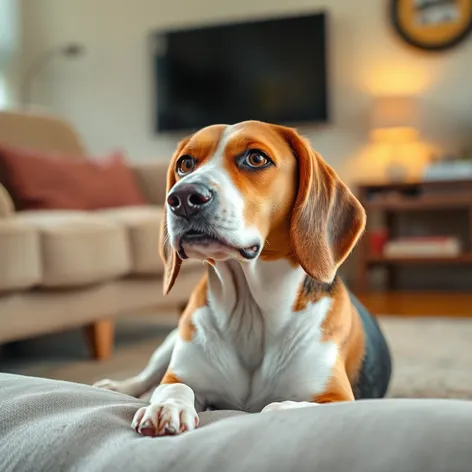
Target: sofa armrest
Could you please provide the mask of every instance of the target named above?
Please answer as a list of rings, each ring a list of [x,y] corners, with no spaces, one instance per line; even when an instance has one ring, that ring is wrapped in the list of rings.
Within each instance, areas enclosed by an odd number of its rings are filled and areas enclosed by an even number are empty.
[[[12,199],[6,189],[1,183],[0,186],[0,218],[4,218],[9,216],[13,214],[15,210],[14,209],[14,205]]]
[[[159,162],[152,162],[130,163],[130,166],[135,175],[142,192],[149,203],[156,205],[163,205],[166,191],[166,177],[168,165],[168,161],[161,161]]]

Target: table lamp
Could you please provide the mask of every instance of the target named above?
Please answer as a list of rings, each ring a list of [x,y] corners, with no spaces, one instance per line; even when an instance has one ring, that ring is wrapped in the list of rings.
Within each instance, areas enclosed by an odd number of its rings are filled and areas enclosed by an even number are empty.
[[[371,111],[370,134],[372,140],[388,145],[390,152],[389,163],[386,170],[388,179],[397,181],[405,179],[408,172],[403,160],[400,160],[400,154],[405,144],[413,142],[417,138],[419,134],[416,127],[418,122],[418,113],[416,101],[416,97],[412,96],[379,96],[374,98]]]

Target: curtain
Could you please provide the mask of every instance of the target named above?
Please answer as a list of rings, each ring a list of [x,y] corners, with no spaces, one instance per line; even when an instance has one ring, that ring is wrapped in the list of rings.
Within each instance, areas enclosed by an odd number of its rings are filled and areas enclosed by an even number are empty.
[[[9,70],[14,53],[17,46],[18,30],[17,31],[18,21],[17,11],[19,0],[0,0],[0,109],[9,104],[10,99],[9,86]]]

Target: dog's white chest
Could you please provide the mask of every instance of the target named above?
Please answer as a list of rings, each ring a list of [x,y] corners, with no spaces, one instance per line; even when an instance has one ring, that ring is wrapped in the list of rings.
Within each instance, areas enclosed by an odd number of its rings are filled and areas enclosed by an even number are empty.
[[[193,316],[198,334],[192,342],[193,347],[192,364],[198,364],[199,377],[193,376],[191,385],[200,404],[220,409],[226,408],[239,409],[252,412],[259,411],[269,403],[276,401],[291,400],[312,400],[313,396],[322,391],[328,380],[337,355],[337,348],[334,343],[322,342],[321,325],[332,301],[326,298],[308,307],[305,311],[292,314],[292,319],[284,329],[272,333],[272,326],[255,312],[247,311],[249,307],[239,313],[235,312],[225,325],[215,324],[215,317],[221,314],[209,313],[208,306],[200,310]]]

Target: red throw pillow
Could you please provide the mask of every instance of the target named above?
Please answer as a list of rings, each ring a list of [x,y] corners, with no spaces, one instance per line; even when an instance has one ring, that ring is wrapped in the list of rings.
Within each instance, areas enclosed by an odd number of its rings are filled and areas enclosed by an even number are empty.
[[[86,172],[84,171],[86,198],[88,210],[128,206],[134,206],[145,205],[147,202],[142,194],[132,171],[126,163],[126,157],[118,151],[107,157],[91,161],[87,161],[88,166]]]
[[[11,194],[18,210],[47,209],[60,209],[91,210],[114,207],[142,205],[146,203],[144,198],[140,191],[131,169],[126,164],[126,160],[121,152],[116,152],[105,158],[93,160],[75,158],[39,151],[29,150],[0,145],[0,173],[3,183]]]

